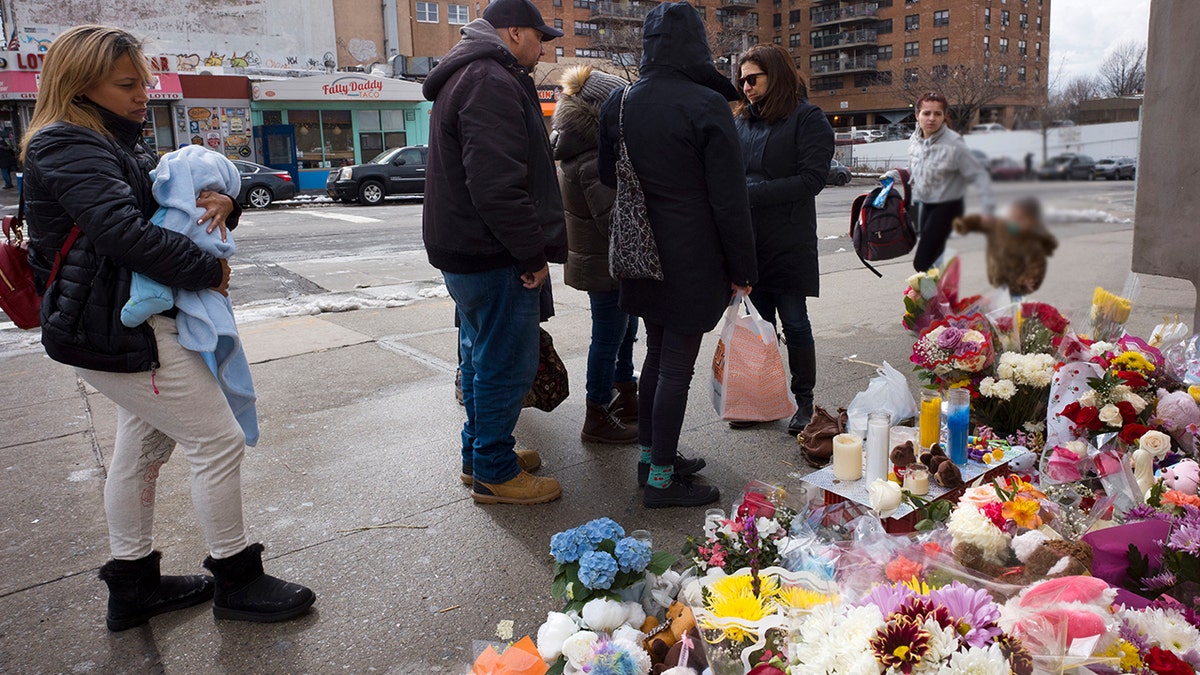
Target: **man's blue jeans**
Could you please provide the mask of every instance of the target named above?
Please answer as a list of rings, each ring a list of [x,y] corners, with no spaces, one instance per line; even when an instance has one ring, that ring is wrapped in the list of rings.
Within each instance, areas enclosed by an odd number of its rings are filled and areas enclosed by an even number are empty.
[[[447,289],[456,303],[461,325],[459,332],[463,397],[468,419],[462,430],[462,461],[464,474],[470,472],[481,482],[495,484],[513,479],[520,473],[512,433],[522,409],[522,402],[532,385],[539,361],[539,291],[523,288],[518,267],[506,267],[498,270],[468,274],[444,273]]]
[[[614,382],[633,382],[634,367],[633,360],[633,348],[638,328],[638,318],[622,311],[618,305],[619,291],[588,292],[591,307],[592,329],[587,365],[586,398],[590,402],[605,406],[611,402]]]

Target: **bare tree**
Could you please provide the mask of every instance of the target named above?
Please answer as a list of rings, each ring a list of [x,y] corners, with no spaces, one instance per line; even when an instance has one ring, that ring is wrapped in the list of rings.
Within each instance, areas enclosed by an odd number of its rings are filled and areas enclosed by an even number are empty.
[[[633,82],[639,78],[639,69],[643,51],[642,24],[611,22],[601,27],[592,41],[593,47],[604,52],[610,56],[612,68],[628,81]]]
[[[1099,85],[1102,92],[1111,97],[1126,96],[1143,92],[1145,84],[1145,64],[1147,44],[1129,41],[1118,45],[1099,67]]]
[[[1101,83],[1095,76],[1081,75],[1070,79],[1056,94],[1073,109],[1077,109],[1078,105],[1085,101],[1098,98],[1101,88]]]
[[[994,60],[986,64],[964,64],[944,66],[936,66],[893,79],[892,89],[896,96],[906,101],[914,102],[924,94],[931,91],[938,92],[945,96],[950,104],[949,117],[957,124],[964,127],[974,123],[981,109],[1001,99],[1030,97],[1034,87],[1033,83],[1020,82],[1017,77],[1016,66]]]

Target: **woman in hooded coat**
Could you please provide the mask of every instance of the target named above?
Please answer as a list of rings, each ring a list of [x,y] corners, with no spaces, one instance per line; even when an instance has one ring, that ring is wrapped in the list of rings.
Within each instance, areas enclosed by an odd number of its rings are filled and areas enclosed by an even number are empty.
[[[721,498],[717,488],[686,479],[704,467],[704,459],[685,459],[677,450],[689,388],[704,333],[713,329],[725,311],[736,288],[748,291],[757,278],[755,249],[740,149],[729,103],[738,97],[735,86],[715,69],[700,14],[686,2],[658,4],[648,15],[643,26],[643,56],[640,66],[641,79],[630,88],[624,103],[624,140],[642,191],[663,271],[663,280],[620,280],[620,307],[644,319],[648,350],[639,382],[639,485],[644,483],[643,504],[648,507],[689,506],[711,503]],[[601,111],[599,162],[601,180],[617,188],[615,169],[621,135],[622,89],[609,96]]]

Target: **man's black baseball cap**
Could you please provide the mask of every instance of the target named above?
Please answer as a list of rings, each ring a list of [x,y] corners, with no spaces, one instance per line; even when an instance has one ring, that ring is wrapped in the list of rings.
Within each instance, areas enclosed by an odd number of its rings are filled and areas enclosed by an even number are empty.
[[[483,12],[482,18],[489,22],[494,28],[513,27],[533,27],[542,33],[542,41],[547,41],[564,36],[563,31],[554,28],[546,24],[538,8],[529,0],[493,0]]]

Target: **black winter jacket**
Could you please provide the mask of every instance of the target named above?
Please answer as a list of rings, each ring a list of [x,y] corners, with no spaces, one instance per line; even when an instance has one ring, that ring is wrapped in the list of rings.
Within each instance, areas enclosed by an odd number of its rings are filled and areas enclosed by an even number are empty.
[[[555,159],[560,163],[559,179],[568,236],[569,251],[564,273],[565,282],[571,287],[588,292],[604,292],[618,290],[618,284],[609,274],[609,221],[616,190],[600,182],[597,165],[599,108],[582,97],[564,92],[557,103],[554,116],[555,137],[554,144]]]
[[[834,149],[834,133],[822,109],[803,100],[796,109],[784,119],[768,124],[757,115],[753,105],[747,108],[748,116],[739,116],[736,121],[744,162],[756,242],[759,277],[754,289],[778,293],[800,293],[812,297],[819,295],[819,277],[815,197],[825,186]]]
[[[424,240],[429,262],[440,270],[456,273],[482,272],[516,265],[526,272],[536,272],[549,263],[566,261],[566,234],[555,168],[534,82],[486,20],[478,19],[460,29],[463,37],[430,73],[423,86],[424,95],[432,104],[423,221]]]
[[[663,266],[664,280],[622,280],[620,286],[621,309],[679,333],[692,334],[713,330],[732,297],[731,282],[743,287],[757,280],[754,240],[741,154],[729,102],[737,97],[736,88],[715,69],[700,16],[691,5],[681,2],[659,4],[649,13],[643,28],[644,53],[638,82],[630,88],[625,107],[625,141],[644,193],[649,220]],[[620,135],[618,121],[622,90],[618,88],[604,103],[601,114],[599,169],[602,180],[615,188],[615,165]]]
[[[69,365],[108,372],[142,372],[158,367],[155,336],[147,323],[131,329],[120,323],[120,310],[129,298],[132,273],[137,272],[170,287],[197,291],[220,285],[223,276],[219,260],[196,246],[185,235],[157,227],[149,221],[156,209],[149,172],[157,165],[157,158],[141,140],[141,125],[101,110],[110,138],[85,128],[64,123],[52,124],[38,131],[28,144],[25,157],[24,192],[30,238],[30,261],[39,285],[44,286],[52,266],[74,223],[82,232],[63,261],[54,284],[45,295],[41,309],[42,342],[50,358]]]

